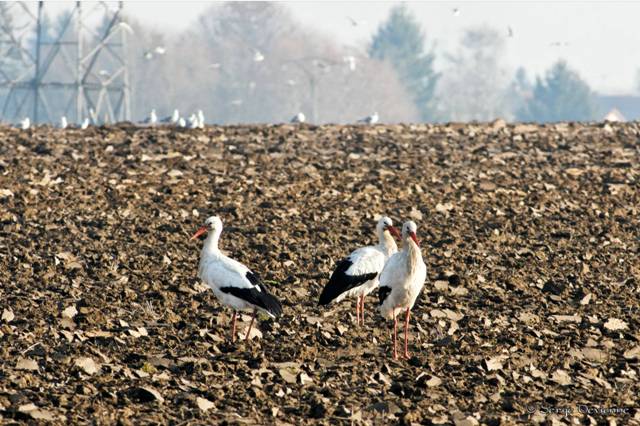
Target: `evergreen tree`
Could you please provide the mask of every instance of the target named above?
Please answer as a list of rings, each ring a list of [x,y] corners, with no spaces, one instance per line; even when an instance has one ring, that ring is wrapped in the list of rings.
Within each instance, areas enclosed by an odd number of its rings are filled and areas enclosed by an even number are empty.
[[[526,71],[523,67],[519,67],[516,72],[512,81],[507,90],[507,100],[510,112],[514,113],[524,108],[527,103],[532,96],[533,86],[528,76]]]
[[[576,72],[570,69],[565,61],[561,60],[553,65],[544,78],[537,77],[533,91],[533,95],[517,113],[518,120],[525,121],[549,122],[554,121],[584,121],[593,120],[596,116],[596,108],[593,93],[586,82],[584,82]]]
[[[403,5],[393,6],[387,20],[379,28],[373,39],[369,49],[369,56],[375,59],[390,61],[408,92],[413,96],[413,100],[424,121],[432,121],[434,117],[434,107],[433,103],[435,88],[440,75],[433,70],[434,52],[425,52],[425,35],[415,16]]]

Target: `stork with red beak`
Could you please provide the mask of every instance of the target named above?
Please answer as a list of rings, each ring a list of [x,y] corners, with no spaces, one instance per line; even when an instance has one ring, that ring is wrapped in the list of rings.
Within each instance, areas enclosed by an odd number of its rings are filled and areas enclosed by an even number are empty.
[[[219,239],[223,228],[221,219],[216,216],[212,216],[205,220],[204,225],[197,230],[191,239],[196,239],[203,234],[208,233],[201,252],[198,275],[212,290],[217,298],[221,303],[234,309],[232,324],[232,342],[236,340],[236,319],[238,310],[253,310],[253,316],[245,340],[249,337],[258,310],[264,312],[272,318],[282,315],[282,308],[277,299],[268,292],[260,278],[244,265],[224,255],[218,248]]]
[[[397,229],[393,227],[392,220],[385,216],[378,221],[376,229],[379,242],[376,246],[368,246],[357,249],[338,263],[328,283],[324,288],[320,296],[319,305],[326,305],[340,301],[347,297],[357,296],[356,309],[357,325],[364,324],[364,297],[378,286],[378,277],[389,257],[398,251],[393,236],[400,237]]]
[[[408,221],[403,224],[402,231],[403,248],[389,259],[381,273],[379,291],[380,312],[385,319],[393,319],[394,323],[393,344],[393,358],[398,359],[397,348],[397,315],[405,311],[405,330],[404,357],[408,359],[408,330],[411,310],[424,284],[426,277],[426,266],[423,260],[416,234],[417,226],[413,221]]]

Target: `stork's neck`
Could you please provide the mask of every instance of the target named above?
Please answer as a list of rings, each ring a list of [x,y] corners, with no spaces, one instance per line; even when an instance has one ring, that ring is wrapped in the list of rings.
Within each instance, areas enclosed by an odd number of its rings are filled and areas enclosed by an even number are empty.
[[[204,242],[202,250],[202,254],[213,255],[220,253],[218,246],[219,239],[221,234],[221,229],[216,229],[212,232],[210,232]]]
[[[385,254],[388,257],[397,252],[397,246],[395,240],[388,230],[381,230],[379,233],[379,247]]]
[[[416,270],[417,266],[421,259],[421,252],[418,246],[411,237],[406,237],[404,243],[407,260],[407,270],[409,274],[413,274]]]

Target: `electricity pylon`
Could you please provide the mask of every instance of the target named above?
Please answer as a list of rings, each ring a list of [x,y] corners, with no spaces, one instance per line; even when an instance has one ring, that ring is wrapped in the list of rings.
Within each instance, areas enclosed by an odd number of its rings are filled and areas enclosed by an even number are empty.
[[[118,2],[116,7],[111,7],[109,2],[83,3],[79,1],[67,12],[60,17],[54,35],[50,34],[50,24],[44,13],[45,3],[40,1],[34,14],[25,2],[14,2],[10,4],[12,15],[27,21],[21,26],[0,26],[0,48],[20,58],[24,72],[14,77],[0,68],[0,88],[5,89],[6,93],[2,107],[2,119],[10,122],[28,115],[34,123],[57,122],[62,115],[78,123],[88,118],[94,123],[112,122],[130,120],[130,88],[127,61],[127,34],[133,34],[132,30],[122,19],[123,2]],[[35,34],[35,41],[32,46],[28,46],[24,36],[30,32]]]

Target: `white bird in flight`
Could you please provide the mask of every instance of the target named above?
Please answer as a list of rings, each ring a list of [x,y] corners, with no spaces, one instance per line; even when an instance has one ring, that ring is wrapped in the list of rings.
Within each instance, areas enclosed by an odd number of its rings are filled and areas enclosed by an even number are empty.
[[[386,319],[393,319],[394,323],[393,344],[393,357],[397,360],[397,315],[405,311],[405,332],[404,357],[408,359],[408,329],[411,309],[420,293],[426,279],[426,266],[423,260],[416,234],[417,226],[413,221],[408,221],[403,224],[402,231],[403,249],[390,257],[379,276],[379,309],[382,316]]]
[[[361,26],[366,24],[366,21],[364,20],[357,20],[349,16],[346,16],[346,19],[350,22],[353,27]]]
[[[322,291],[319,300],[319,306],[342,301],[345,297],[357,296],[356,309],[357,325],[364,324],[364,302],[365,296],[373,291],[378,285],[378,277],[389,257],[398,251],[394,236],[400,237],[390,218],[385,216],[377,222],[376,231],[378,238],[378,245],[358,248],[346,257],[338,262],[328,282]]]
[[[353,56],[345,56],[344,58],[343,56],[343,61],[346,62],[350,71],[355,71],[356,67],[356,58]]]
[[[253,59],[256,62],[262,62],[265,58],[263,54],[260,51],[256,50],[254,54]]]
[[[191,238],[195,239],[208,232],[201,251],[198,273],[199,278],[212,289],[213,293],[222,304],[230,307],[234,310],[232,322],[232,341],[236,340],[236,319],[238,310],[253,310],[253,316],[245,340],[249,339],[251,330],[256,316],[257,311],[262,311],[272,318],[276,318],[282,314],[282,307],[279,301],[268,292],[259,276],[244,265],[224,255],[218,248],[218,243],[223,227],[221,219],[217,216],[210,216]]]

